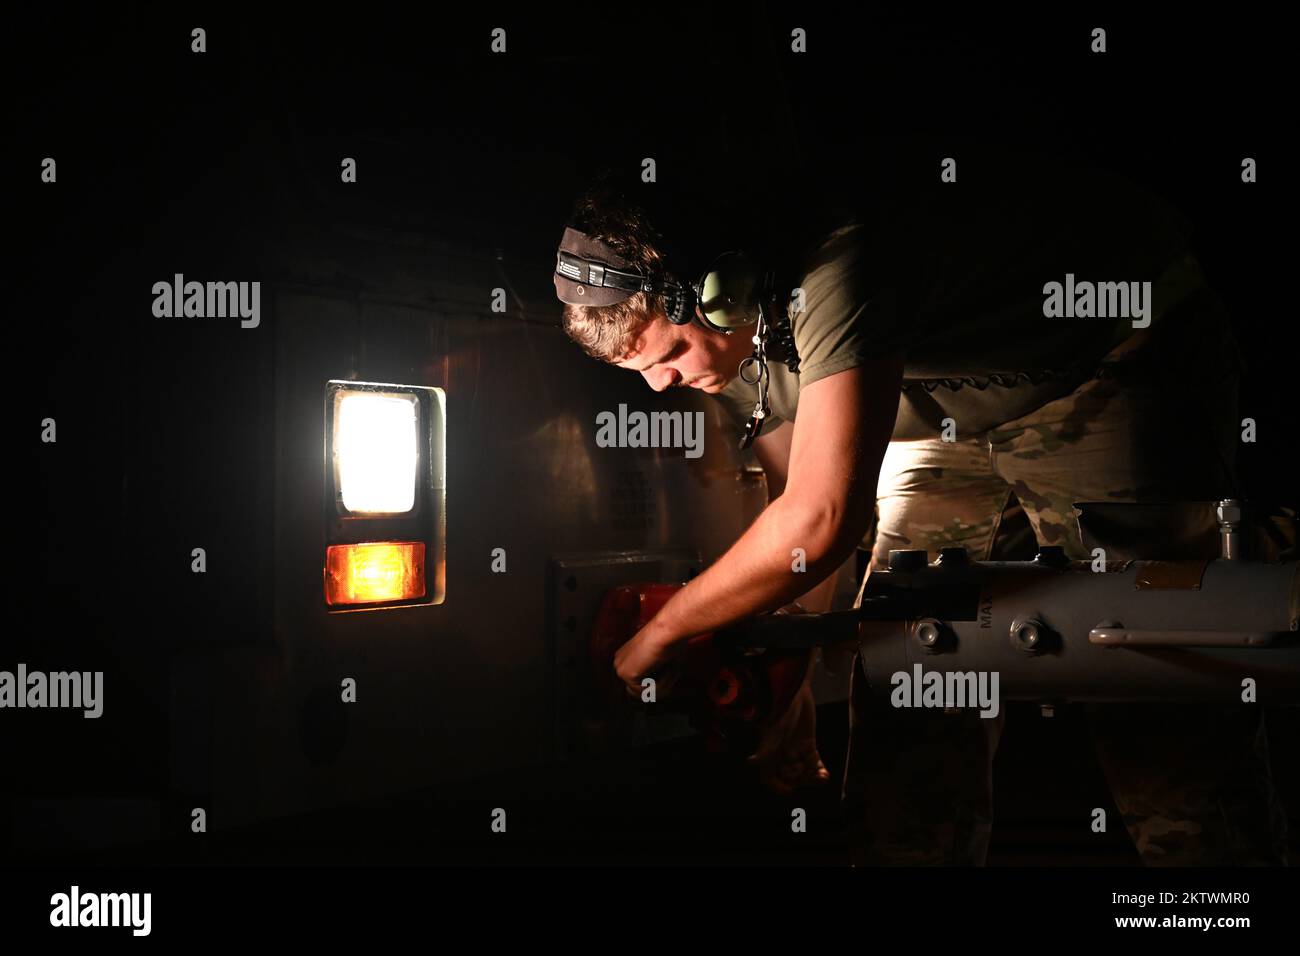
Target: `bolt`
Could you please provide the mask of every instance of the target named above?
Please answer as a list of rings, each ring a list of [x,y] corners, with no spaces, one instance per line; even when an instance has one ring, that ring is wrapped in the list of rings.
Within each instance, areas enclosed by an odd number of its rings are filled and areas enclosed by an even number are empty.
[[[915,625],[914,634],[917,640],[923,647],[934,648],[939,642],[942,632],[938,621],[930,619],[925,619],[920,621]]]
[[[921,549],[901,549],[889,551],[888,568],[891,572],[900,572],[904,573],[918,571],[926,567],[928,560],[928,551]]]
[[[1220,523],[1227,524],[1241,524],[1243,514],[1240,501],[1233,499],[1223,499],[1217,503],[1216,514]]]
[[[1043,627],[1037,620],[1026,620],[1013,623],[1010,636],[1013,644],[1019,649],[1031,653],[1036,652],[1042,644],[1043,632]]]

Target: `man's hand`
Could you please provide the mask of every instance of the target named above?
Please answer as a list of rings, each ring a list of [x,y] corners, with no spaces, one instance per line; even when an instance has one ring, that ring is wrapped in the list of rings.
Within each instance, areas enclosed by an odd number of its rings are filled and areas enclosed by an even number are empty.
[[[672,655],[673,648],[658,629],[653,628],[653,619],[617,651],[614,657],[614,667],[617,674],[627,687],[629,694],[640,695],[642,689],[641,680],[659,670]]]
[[[783,796],[802,786],[829,784],[830,776],[818,753],[816,741],[816,709],[808,675],[785,713],[770,721],[762,728],[757,752],[747,759],[758,768],[760,782],[770,791]]]
[[[769,790],[779,795],[787,795],[800,786],[828,784],[830,778],[817,750],[815,701],[811,688],[811,677],[816,659],[815,654],[810,657],[800,688],[783,714],[772,715],[760,728],[760,738],[756,753],[747,759],[758,768],[760,782]],[[777,610],[776,614],[807,614],[803,606],[796,602]]]

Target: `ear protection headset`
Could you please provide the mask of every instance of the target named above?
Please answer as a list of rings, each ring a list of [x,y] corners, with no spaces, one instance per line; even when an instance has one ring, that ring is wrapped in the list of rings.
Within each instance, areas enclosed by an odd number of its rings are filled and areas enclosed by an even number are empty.
[[[768,376],[766,345],[771,325],[767,310],[776,290],[776,273],[763,269],[746,253],[737,249],[720,254],[694,283],[685,283],[670,272],[648,276],[602,241],[568,225],[561,240],[553,279],[559,299],[567,303],[591,306],[614,305],[639,292],[662,296],[668,321],[681,327],[693,321],[713,332],[728,334],[752,327],[755,352],[740,365],[740,379],[758,388],[758,400],[743,433],[739,448],[748,448],[759,434],[770,409],[767,398]],[[788,355],[784,360],[793,372],[799,368],[788,323],[775,333]]]
[[[736,249],[720,254],[694,283],[683,282],[669,271],[653,275],[644,274],[605,244],[569,226],[556,256],[555,283],[561,301],[590,306],[612,305],[638,292],[662,296],[667,319],[677,326],[695,321],[706,329],[725,334],[756,325],[760,319],[761,306],[773,295],[775,282],[773,273],[761,269],[747,253]]]

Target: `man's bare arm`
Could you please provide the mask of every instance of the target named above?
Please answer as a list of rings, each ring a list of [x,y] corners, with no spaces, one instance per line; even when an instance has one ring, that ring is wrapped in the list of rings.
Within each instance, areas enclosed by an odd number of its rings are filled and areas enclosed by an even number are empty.
[[[764,471],[767,487],[769,504],[781,495],[786,485],[794,426],[789,423],[783,423],[771,432],[764,432],[754,443],[755,455]],[[837,573],[833,572],[824,579],[796,599],[797,603],[807,611],[820,612],[830,610],[838,577]]]
[[[782,422],[775,430],[762,433],[754,442],[754,453],[765,473],[769,504],[777,499],[783,493],[787,479],[794,424]]]
[[[872,516],[879,468],[894,425],[901,381],[901,359],[878,360],[828,376],[801,390],[799,416],[792,429],[785,487],[737,542],[714,564],[675,595],[647,628],[655,640],[670,646],[694,634],[725,627],[747,617],[779,608],[808,591],[808,580],[820,581],[835,572],[865,534]],[[806,572],[793,572],[794,548],[803,548]]]

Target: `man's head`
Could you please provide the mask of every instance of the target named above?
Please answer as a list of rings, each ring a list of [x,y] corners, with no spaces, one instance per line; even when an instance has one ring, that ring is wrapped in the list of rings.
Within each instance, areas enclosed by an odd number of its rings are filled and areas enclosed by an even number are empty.
[[[656,392],[673,386],[694,387],[710,393],[719,391],[735,376],[740,363],[753,349],[749,335],[742,331],[728,335],[714,332],[695,322],[676,326],[667,320],[663,295],[638,291],[616,303],[596,306],[566,303],[562,319],[564,331],[592,357],[641,373]],[[605,244],[633,273],[662,277],[667,266],[663,243],[643,209],[631,203],[608,181],[600,180],[579,199],[571,217],[572,224],[592,240]]]

